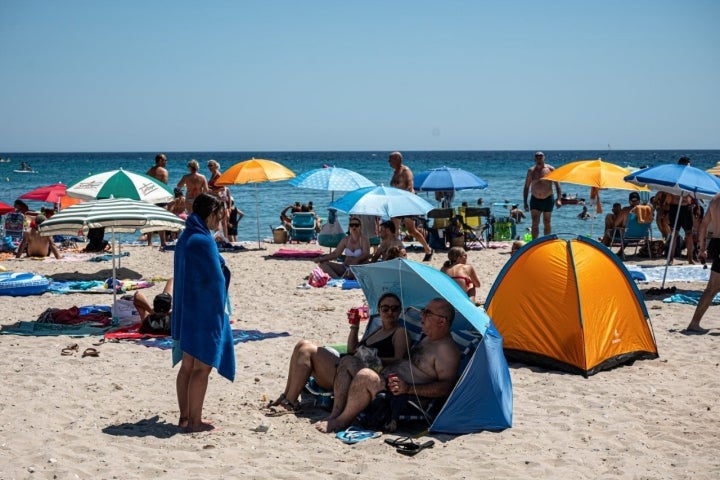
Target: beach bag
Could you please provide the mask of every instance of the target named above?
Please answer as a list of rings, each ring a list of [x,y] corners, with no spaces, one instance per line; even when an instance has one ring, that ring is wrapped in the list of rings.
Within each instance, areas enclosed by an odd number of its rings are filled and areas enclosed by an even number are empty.
[[[310,275],[308,280],[308,284],[312,286],[317,288],[324,287],[328,282],[331,277],[326,273],[319,267],[315,267],[312,271]]]

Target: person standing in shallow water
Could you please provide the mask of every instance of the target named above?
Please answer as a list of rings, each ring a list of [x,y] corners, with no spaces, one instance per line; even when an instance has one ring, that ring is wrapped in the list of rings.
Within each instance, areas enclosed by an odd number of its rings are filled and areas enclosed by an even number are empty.
[[[561,191],[559,183],[544,179],[544,177],[554,170],[554,167],[545,163],[545,154],[539,151],[535,153],[535,165],[528,169],[525,183],[523,193],[524,210],[531,212],[531,230],[532,238],[535,239],[539,236],[539,226],[541,215],[543,223],[543,234],[548,235],[552,233],[551,222],[551,217],[554,206],[561,207]],[[557,200],[553,196],[553,182],[557,192]],[[528,200],[529,192],[531,195]]]

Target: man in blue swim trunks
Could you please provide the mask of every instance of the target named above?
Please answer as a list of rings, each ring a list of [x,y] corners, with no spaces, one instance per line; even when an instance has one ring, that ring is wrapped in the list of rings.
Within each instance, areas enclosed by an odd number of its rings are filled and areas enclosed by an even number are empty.
[[[561,207],[561,191],[559,183],[544,179],[545,176],[554,170],[554,167],[545,163],[545,155],[542,151],[535,152],[535,165],[528,169],[523,192],[524,211],[531,211],[531,231],[533,240],[539,236],[539,225],[541,213],[543,221],[543,234],[547,235],[551,234],[551,216],[554,206]],[[557,201],[553,196],[552,185],[554,182],[557,194]],[[528,204],[528,194],[531,193],[530,199]]]

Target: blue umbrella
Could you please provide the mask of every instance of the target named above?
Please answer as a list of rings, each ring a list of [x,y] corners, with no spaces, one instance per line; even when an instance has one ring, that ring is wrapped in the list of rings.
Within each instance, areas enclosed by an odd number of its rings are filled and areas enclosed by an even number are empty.
[[[636,171],[625,177],[624,180],[634,184],[645,185],[656,190],[664,191],[681,196],[690,193],[697,197],[711,197],[720,192],[720,179],[700,169],[686,165],[674,164],[664,164],[650,167]],[[669,262],[672,257],[674,249],[669,248],[661,287],[661,291],[664,287]],[[674,223],[671,238],[675,237],[680,210],[678,208]],[[687,254],[692,257],[692,251]]]
[[[344,168],[326,167],[311,170],[300,175],[289,181],[290,184],[299,188],[326,190],[333,192],[333,200],[335,191],[352,191],[361,188],[375,186],[375,184],[359,173]]]
[[[678,195],[690,193],[697,197],[711,197],[720,191],[720,179],[700,169],[686,165],[674,164],[663,164],[636,171],[624,177],[625,181],[639,185],[646,185],[652,189],[664,191]]]
[[[466,364],[461,365],[462,375],[455,388],[430,428],[430,432],[463,433],[508,428],[512,422],[512,384],[507,364],[502,351],[502,338],[483,309],[474,305],[453,279],[433,267],[404,259],[395,259],[388,261],[370,264],[352,266],[351,268],[374,314],[379,299],[384,293],[391,292],[399,296],[403,305],[406,327],[410,330],[419,328],[418,313],[433,298],[443,298],[452,304],[456,311],[451,330],[454,339],[464,350]],[[474,344],[475,352],[469,352]]]
[[[424,215],[433,208],[433,205],[420,197],[410,192],[392,187],[375,186],[362,188],[348,193],[330,204],[329,208],[350,214],[379,216],[383,218],[390,218],[402,216]]]
[[[462,169],[446,167],[441,167],[421,172],[414,177],[414,189],[420,191],[454,191],[470,189],[484,189],[488,187],[488,183],[472,173]]]

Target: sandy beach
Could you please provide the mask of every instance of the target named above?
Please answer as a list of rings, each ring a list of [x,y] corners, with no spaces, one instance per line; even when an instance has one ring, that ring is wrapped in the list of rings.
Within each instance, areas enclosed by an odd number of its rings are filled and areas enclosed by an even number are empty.
[[[0,335],[1,378],[0,401],[0,479],[25,479],[328,478],[523,478],[719,479],[720,475],[720,326],[716,307],[710,307],[702,326],[712,329],[708,336],[681,335],[695,306],[661,301],[662,297],[646,297],[660,356],[585,378],[512,363],[510,367],[514,391],[514,421],[511,429],[459,436],[435,435],[435,447],[408,458],[382,442],[388,435],[351,446],[315,430],[312,424],[327,414],[322,410],[305,409],[305,414],[266,418],[261,407],[283,390],[291,347],[304,336],[325,343],[343,343],[347,337],[347,309],[363,304],[362,290],[298,288],[315,265],[308,259],[275,259],[269,256],[279,248],[323,250],[316,245],[265,245],[266,249],[223,254],[233,274],[231,288],[234,328],[289,335],[236,344],[237,375],[234,384],[212,373],[203,412],[219,429],[210,433],[182,434],[176,427],[175,375],[168,351],[127,342],[97,344],[101,337],[35,336]],[[16,297],[0,296],[1,326],[37,318],[45,309],[111,303],[111,294],[44,294],[40,296]],[[0,263],[5,269],[54,276],[107,278],[111,264],[74,260],[8,260]],[[128,246],[118,278],[169,278],[173,270],[173,254],[144,246]],[[469,252],[469,262],[477,268],[483,282],[479,297],[484,299],[509,255],[509,247]],[[703,282],[673,282],[679,290],[702,291]],[[80,345],[76,355],[62,356],[61,350],[72,342]],[[162,291],[163,282],[143,291],[151,298]],[[100,356],[82,358],[83,349],[94,346]],[[430,264],[439,268],[446,256],[438,251]],[[409,258],[420,261],[423,254],[411,251]],[[270,428],[265,432],[254,431],[261,424]],[[643,292],[658,283],[641,284]]]

